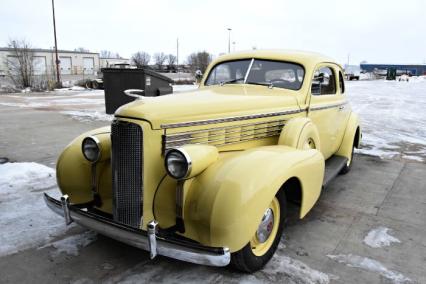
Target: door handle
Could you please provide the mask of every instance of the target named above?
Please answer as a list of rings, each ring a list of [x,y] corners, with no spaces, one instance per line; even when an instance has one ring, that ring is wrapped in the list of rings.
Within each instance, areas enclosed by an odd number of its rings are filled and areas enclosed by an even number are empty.
[[[339,106],[339,110],[342,110],[346,107],[343,105],[341,106]]]

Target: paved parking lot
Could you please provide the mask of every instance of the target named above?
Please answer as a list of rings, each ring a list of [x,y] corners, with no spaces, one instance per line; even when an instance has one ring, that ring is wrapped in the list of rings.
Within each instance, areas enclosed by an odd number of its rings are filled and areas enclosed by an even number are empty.
[[[234,283],[245,282],[318,283],[426,283],[426,169],[426,163],[402,160],[387,160],[365,155],[356,155],[354,167],[350,173],[334,180],[324,192],[314,210],[303,220],[297,220],[295,208],[290,208],[290,215],[283,239],[276,255],[264,270],[251,275],[238,273],[226,268],[212,268],[194,265],[160,257],[150,262],[148,253],[91,232],[74,225],[64,233],[47,240],[43,245],[37,244],[13,254],[2,255],[0,250],[0,283],[99,283],[184,282]],[[49,108],[19,107],[9,101],[9,105],[0,105],[0,157],[5,156],[16,162],[36,162],[53,168],[59,152],[77,135],[87,130],[106,125],[108,118],[96,119],[83,119],[63,112],[76,110],[55,106]],[[0,219],[5,213],[0,202]],[[49,210],[44,207],[38,210]]]

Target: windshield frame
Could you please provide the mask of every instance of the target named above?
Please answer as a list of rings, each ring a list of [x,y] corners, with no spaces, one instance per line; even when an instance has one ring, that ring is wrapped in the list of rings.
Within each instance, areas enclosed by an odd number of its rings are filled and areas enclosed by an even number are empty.
[[[223,61],[217,63],[210,69],[208,74],[203,82],[203,86],[222,86],[228,83],[226,82],[221,82],[214,84],[206,84],[206,83],[214,70],[217,66],[226,63],[233,62],[237,61],[250,60],[250,63],[248,67],[242,83],[234,82],[230,84],[239,84],[258,85],[277,88],[286,90],[295,91],[299,91],[303,86],[305,82],[306,74],[306,70],[304,66],[300,63],[292,61],[277,60],[273,59],[251,57],[253,58],[241,58]],[[286,63],[296,65],[303,70],[303,77],[300,83],[299,88],[295,89],[286,88],[278,86],[257,83],[251,82],[246,82],[252,69],[253,63],[254,65],[255,60],[282,63]],[[297,76],[297,71],[295,75]],[[230,80],[233,81],[235,80]]]

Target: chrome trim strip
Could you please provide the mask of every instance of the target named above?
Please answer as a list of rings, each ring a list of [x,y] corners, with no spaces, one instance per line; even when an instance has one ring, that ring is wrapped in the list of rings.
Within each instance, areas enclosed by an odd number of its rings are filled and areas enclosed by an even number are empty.
[[[322,110],[332,108],[339,107],[347,104],[348,102],[346,101],[342,103],[330,104],[331,105],[318,106],[310,107],[310,110],[313,111]]]
[[[219,144],[211,144],[212,146],[216,146],[216,147],[232,145],[245,142],[251,141],[255,141],[267,138],[270,138],[275,137],[280,135],[280,133],[275,133],[267,135],[260,137],[250,138],[246,139],[242,139],[238,141],[230,142]],[[206,143],[191,143],[191,145],[206,145]],[[165,151],[172,149],[170,148],[165,148]]]
[[[263,118],[279,116],[304,112],[307,111],[304,109],[294,109],[290,110],[282,111],[278,112],[274,112],[259,114],[240,116],[230,117],[224,118],[212,119],[193,121],[177,123],[161,124],[161,129],[173,128],[186,127],[204,125],[212,124],[217,123],[222,123],[238,121],[245,120]]]
[[[225,247],[209,247],[196,244],[163,237],[155,234],[156,244],[156,248],[157,254],[184,261],[199,264],[214,266],[227,266],[230,262],[231,254],[229,248]],[[147,232],[139,229],[133,228],[124,224],[120,224],[101,216],[83,210],[73,205],[68,205],[71,219],[82,226],[86,227],[97,232],[146,251],[150,251],[148,236]],[[44,199],[47,206],[53,211],[63,217],[64,213],[61,207],[61,202],[51,197],[44,193]]]
[[[187,135],[191,135],[206,132],[214,132],[224,130],[254,126],[261,125],[261,124],[278,123],[275,125],[268,125],[264,128],[271,128],[281,126],[285,125],[284,124],[285,119],[281,119],[279,120],[275,120],[253,123],[243,124],[228,126],[211,128],[198,130],[182,132],[173,133],[165,135],[168,137],[182,136]],[[225,134],[239,132],[238,129],[237,131],[227,132]],[[257,128],[256,129],[256,130],[261,129],[263,128]],[[255,129],[247,129],[249,130],[253,130]],[[220,135],[224,135],[224,134],[220,134]],[[201,137],[196,137],[199,138]]]

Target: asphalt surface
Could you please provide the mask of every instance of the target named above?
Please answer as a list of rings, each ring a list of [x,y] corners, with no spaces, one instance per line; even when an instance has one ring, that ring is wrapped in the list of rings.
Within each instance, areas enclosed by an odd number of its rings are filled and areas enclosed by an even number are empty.
[[[426,283],[426,164],[417,162],[386,160],[364,155],[355,155],[354,166],[347,175],[337,177],[324,191],[314,209],[302,220],[297,219],[296,208],[290,207],[290,217],[278,251],[273,260],[264,270],[251,275],[242,274],[227,268],[211,268],[181,262],[159,256],[151,262],[148,253],[99,235],[96,240],[79,250],[77,255],[53,254],[54,247],[35,247],[8,256],[0,257],[0,283],[113,283],[123,281],[129,283],[158,282],[229,283],[249,282],[326,283],[321,273],[326,274],[330,283],[396,283],[403,278],[393,277],[402,275],[413,283]],[[71,140],[82,132],[109,124],[105,121],[81,121],[53,110],[26,108],[0,105],[0,156],[18,162],[31,161],[54,167],[58,155]],[[366,245],[363,240],[370,231],[379,227],[390,228],[390,234],[401,242],[376,249]],[[74,225],[65,235],[56,238],[61,239],[82,233],[87,230]],[[366,261],[362,264],[354,262],[354,256]],[[376,264],[376,269],[371,269],[366,263]]]

